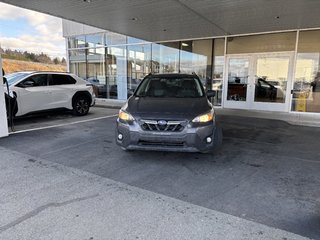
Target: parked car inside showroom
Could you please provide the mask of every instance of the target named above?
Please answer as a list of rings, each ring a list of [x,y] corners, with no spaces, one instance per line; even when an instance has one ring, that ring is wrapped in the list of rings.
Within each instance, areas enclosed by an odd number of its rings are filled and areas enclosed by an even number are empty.
[[[11,104],[12,111],[14,117],[17,117],[36,112],[58,109],[67,109],[72,110],[74,115],[82,116],[87,114],[89,112],[90,106],[93,106],[95,102],[95,97],[92,86],[85,81],[74,74],[55,72],[17,72],[11,74],[5,75],[9,88],[9,95],[11,99],[16,99],[15,104]]]
[[[216,93],[209,89],[206,93],[202,84],[197,75],[191,74],[148,74],[142,81],[136,90],[119,112],[116,131],[116,142],[125,150],[147,150],[170,151],[197,152],[213,152],[222,142],[222,129],[217,123],[215,113],[212,105],[209,100]]]
[[[85,79],[88,83],[92,84],[94,92],[97,98],[106,98],[107,96],[107,88],[106,84],[100,83],[100,80],[98,78],[94,77],[90,77],[86,79]]]

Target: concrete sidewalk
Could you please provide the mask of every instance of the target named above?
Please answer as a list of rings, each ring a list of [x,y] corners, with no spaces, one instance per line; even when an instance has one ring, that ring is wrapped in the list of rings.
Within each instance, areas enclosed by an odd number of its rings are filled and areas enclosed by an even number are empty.
[[[201,239],[281,239],[306,239],[306,238],[287,232],[219,212],[211,210],[151,192],[120,183],[85,172],[40,159],[36,159],[28,155],[19,153],[0,147],[0,235],[0,239],[10,240],[15,239],[42,239],[92,240],[101,239]]]

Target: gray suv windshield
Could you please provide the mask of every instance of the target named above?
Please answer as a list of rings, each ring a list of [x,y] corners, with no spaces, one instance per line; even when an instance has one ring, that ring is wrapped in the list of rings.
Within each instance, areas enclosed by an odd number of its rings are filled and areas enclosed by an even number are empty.
[[[195,78],[189,77],[182,78],[166,77],[147,77],[141,84],[136,92],[135,96],[142,97],[158,97],[163,98],[167,97],[184,98],[194,98],[203,97],[204,93],[199,80]]]

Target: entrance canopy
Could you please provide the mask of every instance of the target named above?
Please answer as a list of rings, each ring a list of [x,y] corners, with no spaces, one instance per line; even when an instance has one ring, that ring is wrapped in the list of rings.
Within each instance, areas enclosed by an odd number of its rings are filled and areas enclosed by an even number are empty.
[[[196,0],[123,0],[119,1],[109,0],[70,0],[66,1],[62,0],[30,0],[26,1],[20,0],[0,0],[6,3],[78,22],[130,36],[139,38],[150,41],[157,41],[198,38],[274,31],[311,28],[320,27],[320,20],[319,16],[320,0],[267,0]]]

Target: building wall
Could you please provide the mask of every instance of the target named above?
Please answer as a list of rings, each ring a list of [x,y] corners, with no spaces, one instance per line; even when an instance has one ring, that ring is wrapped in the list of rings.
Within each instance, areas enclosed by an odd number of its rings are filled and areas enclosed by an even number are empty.
[[[216,91],[216,96],[213,100],[214,105],[226,107],[235,106],[242,101],[251,101],[256,103],[260,110],[276,110],[277,105],[284,105],[280,111],[294,111],[320,113],[320,100],[318,96],[320,89],[318,81],[320,60],[320,31],[296,31],[265,34],[258,34],[246,36],[236,36],[221,38],[186,40],[171,42],[152,43],[142,40],[64,20],[63,25],[63,34],[67,41],[69,65],[70,71],[95,84],[98,96],[102,98],[126,99],[131,91],[135,89],[144,76],[151,72],[160,73],[180,72],[187,73],[195,72],[199,76],[206,87]],[[254,79],[244,78],[239,82],[244,87],[235,91],[238,84],[236,75],[245,73],[243,68],[231,72],[230,59],[234,57],[237,61],[239,56],[245,56],[253,60],[248,67],[251,75],[264,75]],[[241,91],[248,91],[250,83],[254,83],[254,91],[250,100],[249,95],[241,96]]]

